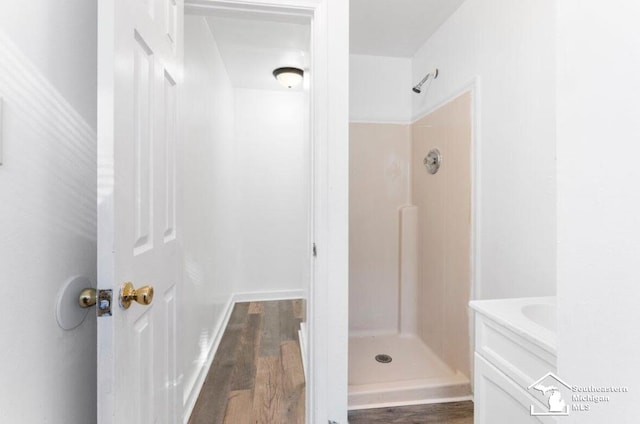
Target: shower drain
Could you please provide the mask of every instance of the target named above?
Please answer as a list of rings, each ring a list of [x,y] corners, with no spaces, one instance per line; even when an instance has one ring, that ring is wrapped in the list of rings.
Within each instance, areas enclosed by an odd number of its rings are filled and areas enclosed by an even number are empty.
[[[384,354],[379,354],[375,356],[375,360],[378,362],[383,363],[388,363],[392,362],[392,358],[390,355]]]

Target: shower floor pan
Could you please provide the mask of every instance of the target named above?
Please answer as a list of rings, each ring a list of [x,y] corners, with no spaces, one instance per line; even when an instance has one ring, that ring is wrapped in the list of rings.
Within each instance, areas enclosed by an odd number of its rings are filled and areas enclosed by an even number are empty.
[[[348,405],[350,410],[375,408],[391,406],[449,402],[471,399],[469,379],[461,373],[452,370],[417,337],[401,335],[378,335],[376,336],[354,336],[349,338],[349,382]],[[384,363],[376,361],[376,355],[389,355],[392,362]]]

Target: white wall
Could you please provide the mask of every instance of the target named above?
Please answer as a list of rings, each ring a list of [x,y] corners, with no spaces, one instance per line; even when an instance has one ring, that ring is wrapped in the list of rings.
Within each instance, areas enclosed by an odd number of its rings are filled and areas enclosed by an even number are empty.
[[[234,93],[223,63],[206,21],[201,17],[185,16],[184,79],[180,94],[180,119],[182,144],[179,148],[182,180],[181,201],[179,214],[182,218],[183,239],[185,260],[183,289],[181,293],[181,325],[180,338],[185,402],[193,401],[199,389],[196,382],[222,324],[225,310],[237,282],[235,219],[234,203],[236,187],[234,176]]]
[[[325,0],[321,4],[313,26],[315,72],[314,79],[316,87],[326,87],[326,90],[317,90],[313,96],[314,142],[314,193],[316,212],[316,239],[319,243],[318,254],[314,269],[313,301],[310,310],[311,347],[313,363],[317,370],[313,371],[314,398],[313,407],[314,419],[308,422],[321,423],[327,419],[341,423],[347,423],[348,354],[349,226],[349,159],[348,116],[350,95],[348,82],[344,77],[349,71],[349,3],[342,0]]]
[[[13,41],[19,50],[27,57],[29,61],[70,104],[86,123],[95,129],[97,108],[96,97],[97,74],[96,70],[97,62],[96,44],[97,34],[97,1],[68,0],[63,2],[58,2],[47,0],[31,0],[27,2],[17,2],[3,1],[0,5],[0,30]]]
[[[349,82],[350,86],[349,122],[406,123],[410,122],[412,114],[411,94],[412,81],[411,58],[403,58],[361,55],[352,54],[349,56],[350,74]]]
[[[475,77],[479,77],[479,125],[475,137],[479,144],[479,177],[476,181],[481,204],[479,212],[479,271],[476,280],[478,298],[496,298],[555,294],[556,264],[556,236],[555,101],[555,2],[551,0],[529,1],[489,0],[467,0],[434,34],[416,54],[413,60],[413,81],[419,81],[430,69],[439,68],[440,74],[422,94],[413,96],[413,117],[417,118],[457,93]]]
[[[0,422],[84,424],[94,422],[96,413],[95,336],[95,316],[91,310],[86,320],[76,329],[65,331],[58,327],[55,315],[55,304],[58,293],[69,278],[78,275],[88,276],[95,284],[96,272],[96,115],[96,2],[80,0],[61,2],[40,1],[0,3],[0,97],[4,98],[3,136],[4,163],[0,168],[0,221],[3,227],[0,242],[0,296],[0,336],[2,343],[0,369]]]
[[[638,414],[640,370],[640,335],[638,331],[640,290],[638,266],[640,255],[640,192],[637,185],[640,180],[640,128],[637,121],[640,108],[640,63],[638,56],[640,29],[637,24],[640,4],[632,0],[617,1],[604,7],[595,0],[568,0],[558,3],[558,93],[557,97],[558,117],[557,139],[558,173],[558,308],[561,316],[558,325],[558,357],[559,375],[571,384],[585,386],[629,386],[630,393],[611,394],[611,401],[593,405],[590,412],[574,413],[562,420],[569,423],[636,422]]]
[[[311,244],[309,238],[310,174],[310,150],[307,123],[309,108],[304,91],[279,91],[235,89],[235,145],[236,153],[233,177],[237,183],[236,210],[238,263],[236,271],[237,284],[235,289],[238,293],[302,290],[307,290],[309,279],[309,263]]]

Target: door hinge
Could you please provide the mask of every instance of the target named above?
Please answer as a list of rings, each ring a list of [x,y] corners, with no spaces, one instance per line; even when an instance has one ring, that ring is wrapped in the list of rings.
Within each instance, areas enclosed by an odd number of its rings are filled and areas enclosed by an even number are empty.
[[[107,317],[112,315],[112,290],[98,290],[96,302],[97,310],[97,317]]]
[[[317,252],[316,245],[314,242],[312,245],[312,251],[313,257],[317,257]]]

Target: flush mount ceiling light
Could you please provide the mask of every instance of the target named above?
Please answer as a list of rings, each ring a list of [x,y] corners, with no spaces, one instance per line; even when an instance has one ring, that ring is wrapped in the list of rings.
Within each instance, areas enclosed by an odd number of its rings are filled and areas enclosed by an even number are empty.
[[[273,73],[274,77],[278,80],[279,83],[288,88],[292,88],[298,85],[302,81],[303,77],[303,70],[298,68],[292,67],[282,67],[274,70]]]

